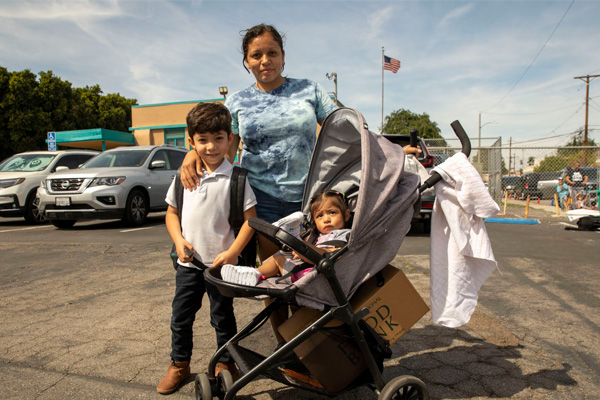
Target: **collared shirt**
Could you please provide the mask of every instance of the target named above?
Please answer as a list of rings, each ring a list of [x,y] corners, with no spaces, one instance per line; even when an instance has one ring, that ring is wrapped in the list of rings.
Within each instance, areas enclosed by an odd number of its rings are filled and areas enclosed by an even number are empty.
[[[203,170],[204,176],[200,177],[200,185],[192,192],[184,188],[183,205],[180,222],[183,236],[195,249],[194,257],[209,267],[217,255],[226,250],[232,245],[235,239],[234,232],[228,221],[230,213],[230,179],[234,166],[225,158],[223,162],[211,175]],[[256,198],[247,180],[246,179],[244,195],[244,212],[256,204]],[[174,181],[170,187],[165,200],[170,206],[177,207]],[[183,263],[179,261],[180,265],[195,268],[191,263]]]

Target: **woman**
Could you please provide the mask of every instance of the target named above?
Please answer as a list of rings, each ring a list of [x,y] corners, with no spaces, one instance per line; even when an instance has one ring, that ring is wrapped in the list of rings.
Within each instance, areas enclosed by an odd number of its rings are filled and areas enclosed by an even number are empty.
[[[232,115],[232,127],[234,138],[229,150],[228,158],[233,162],[241,139],[243,152],[241,166],[248,170],[248,179],[257,199],[256,209],[258,218],[272,223],[301,209],[304,186],[316,137],[317,126],[337,107],[326,92],[318,83],[304,79],[295,79],[282,76],[285,63],[285,54],[282,36],[273,26],[261,24],[247,30],[243,39],[242,47],[244,68],[254,75],[255,83],[245,89],[231,95],[225,103]],[[182,165],[182,184],[190,190],[199,184],[200,162],[192,150]],[[262,261],[278,249],[266,239],[259,237],[259,256]]]

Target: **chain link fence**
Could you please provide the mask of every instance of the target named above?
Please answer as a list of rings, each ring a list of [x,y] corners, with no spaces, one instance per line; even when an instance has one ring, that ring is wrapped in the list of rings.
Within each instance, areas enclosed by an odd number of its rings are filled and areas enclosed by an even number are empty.
[[[469,159],[473,166],[478,170],[492,197],[499,205],[501,209],[500,214],[525,218],[564,217],[567,209],[581,208],[598,209],[598,193],[600,174],[600,147],[516,147],[503,145],[501,138],[485,138],[472,140],[472,150]],[[429,152],[434,157],[436,166],[460,151],[460,142],[456,139],[424,139]],[[557,191],[559,179],[564,178],[576,162],[580,163],[579,171],[583,180],[587,177],[587,183],[576,190],[582,195],[571,195],[561,197]]]

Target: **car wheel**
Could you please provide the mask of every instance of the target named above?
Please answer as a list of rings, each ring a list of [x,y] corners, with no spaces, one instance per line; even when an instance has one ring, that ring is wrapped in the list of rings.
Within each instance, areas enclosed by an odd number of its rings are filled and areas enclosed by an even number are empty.
[[[51,220],[52,225],[60,229],[68,229],[73,227],[76,222],[76,220]]]
[[[148,213],[148,202],[145,195],[139,190],[133,190],[128,196],[125,209],[124,222],[131,226],[139,226],[143,224],[146,220]]]
[[[26,201],[26,206],[25,213],[24,217],[26,221],[32,224],[40,224],[46,222],[46,218],[45,218],[43,213],[39,209],[39,204],[40,202],[36,195],[35,189],[32,193],[30,193]]]

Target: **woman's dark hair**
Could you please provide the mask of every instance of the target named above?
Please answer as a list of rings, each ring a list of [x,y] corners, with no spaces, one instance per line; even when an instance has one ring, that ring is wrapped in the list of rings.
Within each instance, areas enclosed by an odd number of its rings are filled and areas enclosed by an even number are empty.
[[[320,208],[325,201],[331,201],[333,205],[339,208],[345,219],[348,207],[344,194],[338,191],[327,190],[313,196],[310,201],[310,223],[312,230],[316,229],[316,225],[313,216],[316,211]]]
[[[248,47],[251,41],[265,33],[269,33],[278,44],[283,52],[283,37],[277,30],[274,26],[265,24],[260,24],[241,32],[245,32],[244,37],[242,43],[243,61],[243,65],[246,70],[250,72],[246,66],[245,63],[248,54]]]

